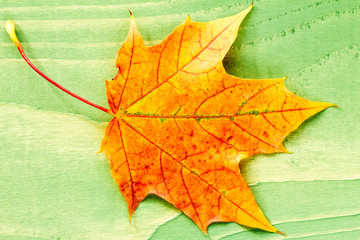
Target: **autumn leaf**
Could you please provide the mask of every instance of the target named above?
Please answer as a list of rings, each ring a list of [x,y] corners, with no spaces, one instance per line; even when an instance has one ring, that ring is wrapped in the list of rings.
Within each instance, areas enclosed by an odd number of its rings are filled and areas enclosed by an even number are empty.
[[[240,174],[238,165],[240,160],[259,153],[288,152],[282,144],[285,137],[309,117],[333,105],[328,103],[314,102],[306,100],[289,91],[284,84],[285,78],[275,79],[243,79],[227,74],[222,63],[223,58],[236,38],[239,25],[253,6],[249,6],[245,11],[233,16],[204,23],[194,22],[189,17],[159,44],[150,47],[146,46],[137,28],[132,14],[129,35],[117,54],[116,65],[119,71],[112,81],[106,81],[108,103],[115,116],[107,127],[100,151],[104,151],[109,161],[112,175],[127,202],[130,218],[141,201],[149,194],[156,194],[181,210],[194,221],[201,230],[206,233],[208,225],[214,222],[236,222],[240,224],[273,232],[279,232],[267,220],[258,206],[249,187]]]
[[[249,187],[240,174],[238,165],[239,161],[255,154],[262,153],[288,152],[282,144],[285,137],[309,117],[333,105],[329,103],[313,102],[297,96],[286,88],[284,84],[285,78],[273,79],[242,79],[227,74],[222,64],[222,60],[237,36],[238,27],[253,6],[234,16],[205,23],[194,22],[189,17],[179,26],[162,43],[150,47],[146,46],[136,26],[132,14],[129,35],[117,54],[116,65],[119,70],[114,79],[105,83],[110,110],[89,101],[64,88],[37,69],[25,54],[15,32],[15,22],[7,21],[5,27],[10,37],[17,47],[24,60],[38,73],[55,86],[79,100],[114,116],[106,129],[100,150],[105,153],[109,161],[113,177],[128,204],[130,218],[141,201],[149,194],[156,194],[180,209],[195,222],[205,234],[211,222],[236,222],[243,225],[268,231],[281,233],[270,224],[259,208]]]

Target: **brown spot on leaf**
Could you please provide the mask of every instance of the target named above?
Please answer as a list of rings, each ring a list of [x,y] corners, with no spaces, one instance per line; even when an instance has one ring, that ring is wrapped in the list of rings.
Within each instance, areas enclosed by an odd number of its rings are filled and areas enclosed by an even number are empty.
[[[269,135],[267,131],[264,131],[263,134],[264,137],[267,138],[269,137]]]

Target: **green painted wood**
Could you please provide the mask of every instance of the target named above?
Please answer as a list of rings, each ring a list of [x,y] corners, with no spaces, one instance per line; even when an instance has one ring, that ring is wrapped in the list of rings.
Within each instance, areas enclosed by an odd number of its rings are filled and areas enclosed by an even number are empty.
[[[359,112],[360,88],[359,78],[360,70],[360,31],[358,23],[360,19],[360,2],[355,0],[306,0],[302,1],[254,0],[254,8],[241,26],[237,40],[223,62],[228,73],[245,78],[271,78],[287,76],[286,84],[292,91],[311,100],[333,102],[341,107],[328,109],[312,118],[286,139],[285,146],[295,154],[259,155],[243,161],[240,165],[243,176],[250,185],[259,204],[270,221],[287,234],[289,239],[359,239],[360,235],[360,165],[359,161],[360,131]],[[209,237],[205,236],[192,221],[161,199],[151,196],[141,203],[130,225],[125,202],[110,175],[108,163],[102,154],[96,155],[109,116],[61,93],[33,72],[23,61],[3,28],[0,37],[0,239],[209,239],[283,239],[280,235],[246,229],[234,223],[217,223],[209,226]],[[251,1],[236,0],[220,1],[211,0],[151,1],[87,0],[59,1],[25,0],[1,0],[0,5],[0,26],[8,19],[16,20],[19,38],[24,44],[24,49],[37,66],[59,83],[91,101],[106,106],[104,79],[111,79],[116,73],[114,58],[127,34],[129,22],[128,9],[133,12],[140,30],[148,45],[157,43],[171,32],[189,14],[193,20],[206,21],[235,14],[249,6]]]
[[[146,239],[157,227],[178,214],[177,210],[166,203],[157,199],[150,198],[142,204],[134,215],[132,221],[133,225],[129,224],[127,206],[109,172],[109,166],[106,159],[103,155],[96,155],[106,124],[95,122],[83,116],[39,110],[15,104],[0,104],[0,119],[1,159],[0,204],[1,208],[0,223],[0,239],[6,239],[10,236],[21,238],[26,237],[37,237],[47,239],[115,239],[125,235],[127,239]],[[161,213],[157,217],[155,213]]]

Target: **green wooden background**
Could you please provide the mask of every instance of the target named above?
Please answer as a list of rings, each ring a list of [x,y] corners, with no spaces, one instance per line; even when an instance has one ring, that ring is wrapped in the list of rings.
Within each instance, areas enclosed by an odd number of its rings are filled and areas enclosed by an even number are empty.
[[[225,67],[230,74],[245,78],[274,78],[287,76],[286,85],[296,93],[311,100],[333,102],[341,107],[328,109],[307,121],[286,139],[285,146],[295,154],[278,154],[257,156],[241,162],[241,170],[264,213],[276,227],[287,234],[289,239],[360,239],[360,102],[360,26],[360,2],[356,0],[259,0],[254,2],[254,7],[241,26],[237,40],[224,60]],[[110,119],[108,115],[90,107],[60,92],[40,77],[26,65],[2,27],[0,31],[0,239],[213,239],[284,239],[281,235],[246,229],[234,223],[217,223],[209,226],[209,236],[205,236],[192,221],[161,199],[151,196],[141,203],[130,225],[125,202],[110,175],[108,163],[103,154],[96,155],[107,123]],[[106,106],[104,79],[111,79],[116,73],[114,58],[128,32],[129,22],[128,8],[134,13],[138,26],[148,45],[157,43],[171,32],[189,14],[193,20],[207,21],[237,13],[250,5],[252,1],[238,0],[134,0],[71,0],[44,1],[40,0],[0,0],[0,27],[9,19],[16,21],[18,35],[28,55],[40,69],[67,88],[96,103]]]

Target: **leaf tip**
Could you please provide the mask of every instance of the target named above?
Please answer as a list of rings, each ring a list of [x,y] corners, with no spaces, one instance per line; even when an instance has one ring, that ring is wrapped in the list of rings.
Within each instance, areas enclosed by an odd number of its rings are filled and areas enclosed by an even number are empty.
[[[132,226],[133,225],[132,222],[132,217],[134,212],[135,211],[129,208],[129,222]]]
[[[286,237],[288,236],[284,233],[278,230],[275,232],[284,236]]]
[[[131,11],[130,10],[129,8],[128,10],[131,18],[133,21],[133,15]]]
[[[129,217],[129,224],[136,228],[138,227],[133,223],[131,219],[132,219],[130,214]]]
[[[338,105],[326,102],[323,103],[324,109],[331,107],[336,107],[336,108],[340,106]]]
[[[240,16],[241,16],[241,22],[245,17],[249,12],[250,12],[253,7],[253,2],[251,5],[237,15]]]
[[[290,151],[289,151],[285,148],[283,152],[283,153],[292,154],[294,153]]]
[[[249,13],[253,7],[253,1],[250,6],[248,8],[243,11],[244,12],[246,12],[245,15]]]
[[[191,21],[191,19],[190,15],[187,15],[186,21]]]
[[[285,147],[282,143],[277,149],[278,150],[275,152],[281,153],[292,154],[294,153],[285,148]]]

